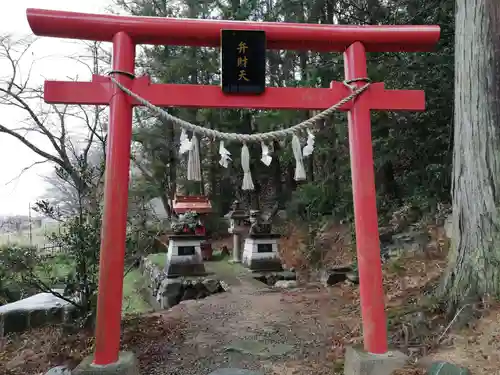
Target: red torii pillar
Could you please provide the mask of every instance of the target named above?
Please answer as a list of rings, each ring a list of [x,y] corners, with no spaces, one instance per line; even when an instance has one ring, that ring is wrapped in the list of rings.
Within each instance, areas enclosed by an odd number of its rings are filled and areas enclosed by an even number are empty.
[[[133,73],[135,62],[135,45],[150,44],[219,47],[221,29],[266,31],[268,49],[312,50],[322,52],[344,52],[345,80],[367,77],[366,52],[406,52],[429,51],[438,41],[441,29],[437,26],[359,26],[250,22],[99,15],[34,9],[27,9],[27,18],[34,34],[41,36],[113,42],[113,71]],[[110,118],[105,178],[104,213],[102,230],[95,364],[104,365],[117,362],[119,350],[129,171],[129,158],[132,123],[132,108],[138,104],[111,83],[108,77],[94,76],[91,82],[45,82],[45,101],[49,103],[110,105]],[[359,97],[339,110],[348,111],[349,137],[356,234],[365,351],[380,354],[387,352],[387,338],[375,190],[370,115],[370,110],[400,110],[423,111],[425,107],[424,91],[384,90],[384,83],[374,83]],[[115,75],[117,80],[145,99],[160,107],[236,108],[324,110],[350,94],[350,90],[341,83],[333,82],[330,88],[267,88],[264,94],[259,96],[232,96],[224,94],[219,86],[159,84],[152,85],[147,77],[135,79],[124,74]]]

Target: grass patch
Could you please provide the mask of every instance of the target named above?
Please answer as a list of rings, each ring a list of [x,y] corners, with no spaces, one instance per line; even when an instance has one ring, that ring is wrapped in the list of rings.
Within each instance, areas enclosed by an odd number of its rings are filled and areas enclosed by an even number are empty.
[[[155,254],[152,254],[148,255],[147,259],[149,260],[158,267],[162,269],[165,267],[166,257],[166,253],[159,253]]]
[[[42,282],[46,283],[57,282],[63,282],[70,272],[71,272],[75,269],[75,265],[74,260],[64,255],[58,255],[47,259],[47,261],[39,265],[35,268],[35,272]]]
[[[125,314],[136,314],[148,312],[153,310],[151,306],[142,298],[141,290],[144,286],[145,282],[139,270],[137,269],[133,269],[124,276],[123,292],[122,313]]]
[[[123,284],[123,295],[122,310],[124,314],[151,312],[152,308],[143,298],[140,292],[144,285],[144,280],[138,269],[133,269],[124,277]],[[73,259],[64,255],[58,255],[47,259],[47,261],[41,264],[36,267],[36,273],[40,280],[49,285],[55,283],[63,283],[68,274],[75,270],[75,264]]]
[[[205,263],[206,267],[216,273],[225,274],[233,274],[237,275],[249,273],[249,269],[245,268],[241,263],[231,263],[224,259],[222,261],[210,262]]]
[[[231,257],[230,255],[219,250],[214,250],[213,252],[211,261],[226,261],[230,259]]]
[[[211,261],[204,262],[205,268],[208,274],[215,274],[219,278],[228,282],[236,279],[241,276],[251,273],[249,270],[239,263],[232,263],[228,261],[231,257],[223,254],[219,251],[215,250]],[[155,266],[161,269],[164,269],[166,261],[166,253],[148,254],[147,259],[151,261]]]
[[[393,259],[388,265],[388,271],[395,274],[399,276],[402,276],[406,274],[407,270],[400,260],[398,259]]]
[[[24,230],[16,232],[4,233],[0,233],[0,245],[19,244],[17,245],[27,246],[31,245],[34,246],[43,247],[49,243],[47,236],[55,232],[56,234],[59,230],[59,223],[50,223],[38,228],[32,228],[31,235],[31,242],[30,237],[29,230]]]
[[[155,254],[150,254],[147,258],[154,264],[158,267],[163,269],[165,267],[166,257],[167,253],[157,253]],[[211,262],[226,262],[230,259],[230,255],[224,254],[219,250],[214,250],[212,255]]]

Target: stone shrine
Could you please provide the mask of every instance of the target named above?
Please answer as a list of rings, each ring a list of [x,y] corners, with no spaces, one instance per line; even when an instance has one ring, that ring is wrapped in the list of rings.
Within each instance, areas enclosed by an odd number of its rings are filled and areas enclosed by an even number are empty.
[[[210,201],[207,196],[201,195],[182,196],[177,194],[172,202],[172,208],[177,215],[193,215],[196,219],[196,226],[193,233],[205,236],[205,238],[201,244],[201,251],[204,260],[211,260],[213,251],[211,242],[208,239],[206,228],[202,221],[207,220],[207,215],[212,212],[212,206]]]
[[[232,262],[237,263],[241,262],[242,240],[243,233],[247,230],[245,223],[249,218],[249,216],[246,211],[240,208],[240,202],[236,199],[231,206],[231,211],[225,216],[229,221],[229,225],[228,232],[233,234]]]
[[[283,270],[278,251],[280,235],[271,233],[272,226],[269,219],[264,222],[259,214],[259,211],[250,211],[249,219],[251,225],[248,236],[245,240],[242,261],[241,263],[253,271],[264,272],[277,272]]]
[[[166,256],[165,271],[167,277],[190,276],[201,276],[206,274],[201,249],[201,245],[204,240],[203,236],[188,234],[181,234],[179,235],[170,235],[169,240],[168,251]]]
[[[197,228],[201,225],[198,213],[189,211],[179,216],[178,220],[171,225],[174,234],[169,236],[169,240],[168,249],[166,257],[165,270],[167,277],[190,276],[200,276],[206,274],[203,261],[202,248],[202,244],[206,237],[197,233]]]

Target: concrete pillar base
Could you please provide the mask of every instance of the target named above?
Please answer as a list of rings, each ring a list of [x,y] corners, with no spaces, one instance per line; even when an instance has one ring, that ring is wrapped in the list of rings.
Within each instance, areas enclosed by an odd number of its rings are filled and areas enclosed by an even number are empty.
[[[72,375],[139,375],[139,367],[138,360],[132,352],[120,352],[118,361],[112,364],[103,366],[93,365],[93,355],[86,358],[72,371]]]
[[[390,351],[385,354],[374,354],[368,353],[360,346],[355,346],[353,347],[347,347],[345,356],[344,375],[391,375],[396,370],[404,367],[409,357],[398,351]]]

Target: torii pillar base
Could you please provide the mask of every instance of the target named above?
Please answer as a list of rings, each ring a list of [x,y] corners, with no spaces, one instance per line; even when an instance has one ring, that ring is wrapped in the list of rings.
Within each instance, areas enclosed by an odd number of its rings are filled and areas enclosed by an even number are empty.
[[[390,375],[394,373],[394,371],[404,367],[408,360],[408,356],[398,351],[389,351],[383,354],[375,354],[366,352],[362,346],[354,346],[352,347],[347,347],[346,350],[344,368],[344,375]]]
[[[94,356],[90,356],[84,359],[72,372],[73,375],[139,375],[139,363],[134,353],[130,352],[120,352],[117,362],[106,365],[97,365],[93,364]]]

